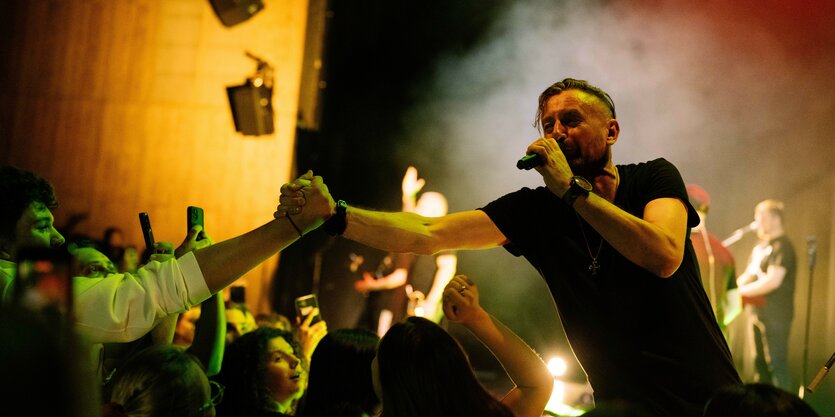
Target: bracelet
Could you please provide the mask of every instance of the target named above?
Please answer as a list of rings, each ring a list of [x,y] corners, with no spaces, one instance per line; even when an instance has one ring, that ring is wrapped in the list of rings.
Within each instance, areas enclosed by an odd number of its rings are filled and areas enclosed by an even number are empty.
[[[297,232],[299,235],[299,237],[303,237],[302,231],[300,229],[295,223],[292,219],[289,214],[286,217],[292,226]]]

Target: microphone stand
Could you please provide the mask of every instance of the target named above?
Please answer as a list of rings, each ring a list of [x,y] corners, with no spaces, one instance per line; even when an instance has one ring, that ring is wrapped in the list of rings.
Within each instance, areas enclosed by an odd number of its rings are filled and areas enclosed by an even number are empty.
[[[809,282],[807,290],[805,329],[803,357],[802,381],[806,381],[808,376],[808,359],[812,298],[813,278],[813,274],[816,261],[816,236],[807,236],[807,251],[809,262]],[[801,385],[799,392],[799,398],[804,398],[805,392],[813,392],[825,375],[835,358],[835,353],[826,366],[816,375],[815,379],[806,386]]]
[[[813,379],[806,388],[806,392],[812,393],[816,390],[818,386],[829,371],[835,362],[835,352],[833,354],[824,366],[819,371]]]

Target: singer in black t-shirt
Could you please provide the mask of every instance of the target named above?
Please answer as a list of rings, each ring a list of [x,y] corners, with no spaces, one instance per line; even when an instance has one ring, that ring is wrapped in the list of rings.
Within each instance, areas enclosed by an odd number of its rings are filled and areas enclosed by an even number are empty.
[[[528,146],[526,154],[538,154],[536,170],[544,180],[544,187],[524,189],[500,198],[483,208],[430,218],[408,213],[382,213],[334,203],[320,179],[309,175],[284,186],[278,215],[331,208],[325,230],[386,251],[431,254],[447,249],[481,249],[504,246],[514,254],[525,256],[546,280],[557,305],[568,339],[589,378],[598,402],[625,402],[647,409],[651,415],[663,417],[700,417],[709,398],[719,387],[740,382],[700,281],[688,231],[699,220],[688,200],[683,181],[673,165],[662,159],[634,165],[614,165],[611,152],[620,132],[613,102],[606,92],[581,80],[566,79],[548,87],[540,96],[536,120],[544,136]],[[300,194],[325,197],[298,202]],[[305,193],[302,187],[317,187],[320,193]],[[487,276],[474,279],[513,279]],[[521,386],[530,381],[514,381]]]

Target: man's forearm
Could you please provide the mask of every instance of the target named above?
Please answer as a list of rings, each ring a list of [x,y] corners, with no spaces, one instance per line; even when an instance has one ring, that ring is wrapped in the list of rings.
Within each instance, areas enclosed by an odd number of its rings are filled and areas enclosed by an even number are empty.
[[[405,253],[431,254],[448,249],[482,249],[495,247],[504,243],[506,239],[485,213],[477,210],[454,213],[441,217],[425,217],[412,213],[402,213],[379,212],[350,207],[347,211],[347,226],[343,236],[366,245],[390,252]]]
[[[245,273],[288,246],[301,236],[285,217],[272,221],[254,230],[242,235],[193,252],[202,272],[209,289],[213,294],[223,289]]]
[[[580,198],[574,203],[574,208],[612,247],[629,260],[638,265],[661,277],[670,277],[680,265],[683,257],[684,247],[684,240],[686,233],[686,209],[682,204],[681,208],[684,218],[675,219],[669,218],[663,220],[682,226],[681,236],[675,236],[670,232],[657,225],[628,213],[606,200],[592,193],[586,198]]]

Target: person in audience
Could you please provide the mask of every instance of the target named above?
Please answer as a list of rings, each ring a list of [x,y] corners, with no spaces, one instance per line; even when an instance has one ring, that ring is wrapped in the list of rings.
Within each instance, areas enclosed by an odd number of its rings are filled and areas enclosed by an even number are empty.
[[[287,331],[292,331],[293,327],[292,323],[288,317],[278,313],[274,312],[268,313],[263,313],[256,315],[256,323],[258,327],[271,327],[276,328]]]
[[[178,315],[177,321],[174,334],[173,344],[186,347],[191,346],[194,341],[195,332],[197,323],[201,316],[202,304],[193,306],[184,312]]]
[[[103,417],[175,416],[187,417],[214,416],[214,407],[222,400],[224,388],[219,383],[209,380],[198,360],[181,349],[172,345],[157,345],[145,349],[132,357],[120,367],[114,376],[109,401],[103,408]]]
[[[138,269],[136,273],[113,274],[103,277],[73,279],[73,288],[75,299],[75,327],[90,343],[123,342],[135,340],[149,332],[161,319],[200,303],[223,289],[260,263],[322,224],[328,208],[322,206],[320,210],[294,210],[288,216],[278,216],[262,226],[237,237],[186,253],[179,257],[161,262],[152,261]],[[58,205],[51,184],[29,172],[6,166],[0,166],[0,227],[0,275],[0,295],[11,297],[16,265],[14,261],[17,248],[27,246],[59,246],[65,239],[54,229],[51,209]],[[301,177],[318,183],[322,180],[314,178],[311,171]]]
[[[272,328],[259,328],[238,338],[227,346],[221,371],[214,379],[226,387],[225,398],[217,409],[217,417],[245,416],[250,417],[283,416],[292,414],[294,402],[302,396],[306,378],[300,346],[292,333]]]
[[[371,371],[371,364],[375,355],[377,345],[380,339],[376,333],[363,329],[339,329],[325,335],[316,348],[311,360],[308,386],[299,411],[296,415],[300,417],[354,417],[373,416],[377,414],[380,402],[373,390]]]
[[[55,228],[52,212],[58,205],[58,200],[52,185],[44,179],[30,172],[9,166],[0,166],[0,228],[0,303],[10,303],[13,297],[16,271],[17,267],[15,261],[18,250],[25,247],[57,247],[63,244],[65,239]]]
[[[257,325],[253,315],[244,303],[227,301],[226,306],[226,338],[227,344],[231,343],[239,337],[256,329]]]
[[[704,417],[818,417],[817,413],[807,404],[794,394],[769,384],[757,383],[724,386],[719,389],[709,401],[704,410]]]
[[[462,324],[484,343],[502,364],[515,386],[502,400],[495,399],[476,379],[465,352],[452,336],[432,321],[419,317],[410,317],[392,327],[381,340],[371,367],[375,390],[382,403],[381,417],[417,417],[422,416],[449,417],[472,416],[541,417],[553,389],[553,378],[546,366],[536,353],[508,328],[487,313],[479,304],[479,295],[476,283],[460,274],[450,281],[443,292],[443,310],[448,320]]]

